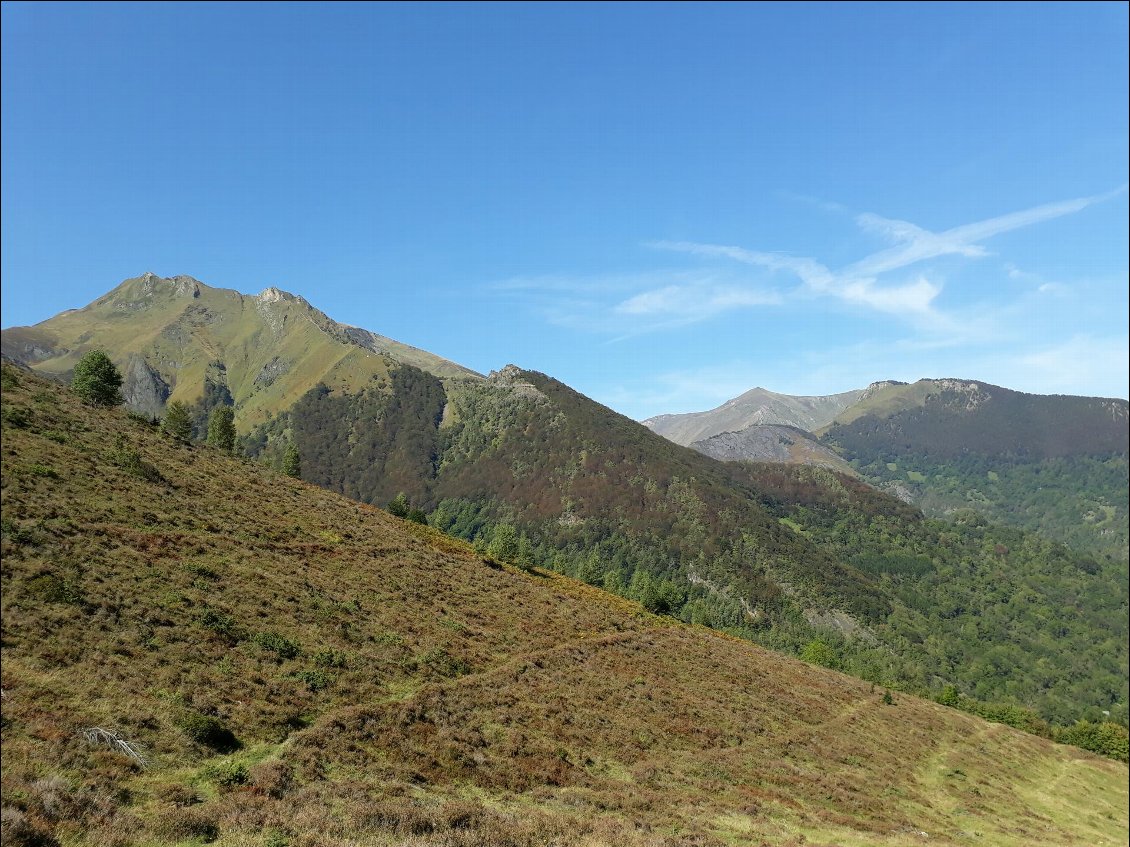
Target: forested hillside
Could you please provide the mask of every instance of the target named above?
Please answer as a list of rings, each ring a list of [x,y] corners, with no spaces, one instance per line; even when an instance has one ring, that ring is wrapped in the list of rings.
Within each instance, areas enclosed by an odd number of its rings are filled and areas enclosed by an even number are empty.
[[[742,844],[917,845],[962,845],[975,830],[979,844],[1007,846],[1123,843],[1127,832],[1127,766],[758,648],[745,641],[677,622],[543,568],[541,561],[516,569],[443,534],[204,446],[165,435],[145,417],[84,406],[62,387],[4,367],[2,394],[3,811],[4,844],[89,846],[218,844],[222,847],[475,847],[719,847]],[[833,491],[785,476],[763,490],[770,514],[788,501],[796,518],[843,503],[871,502],[877,514],[891,501],[849,480]],[[529,374],[565,410],[570,395]],[[878,525],[894,528],[900,506]]]
[[[509,368],[485,381],[450,383],[404,367],[393,391],[382,385],[355,397],[317,388],[248,442],[266,459],[293,438],[302,453],[304,478],[381,506],[402,491],[437,527],[526,563],[538,562],[643,603],[654,611],[733,632],[767,645],[796,652],[827,647],[830,663],[884,684],[936,695],[950,686],[981,700],[1000,700],[1031,709],[1041,718],[1067,724],[1080,717],[1101,718],[1104,710],[1126,721],[1126,564],[1074,554],[1051,542],[972,519],[949,524],[927,521],[918,510],[851,478],[825,470],[721,463],[679,447],[541,374]]]
[[[912,385],[890,385],[850,408],[824,432],[821,440],[841,453],[867,480],[910,499],[930,515],[946,516],[969,508],[991,520],[1034,531],[1085,552],[1127,560],[1129,530],[1127,468],[1130,414],[1125,400],[1097,398],[1028,395],[974,381],[924,380]]]

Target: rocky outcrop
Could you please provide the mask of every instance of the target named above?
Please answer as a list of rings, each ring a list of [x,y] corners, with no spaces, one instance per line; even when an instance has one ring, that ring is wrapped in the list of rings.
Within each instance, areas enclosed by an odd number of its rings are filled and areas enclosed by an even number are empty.
[[[843,471],[850,470],[845,462],[834,452],[820,443],[808,433],[796,427],[777,425],[754,425],[737,432],[726,432],[691,444],[692,449],[721,461],[753,461],[799,463],[820,465]]]
[[[151,417],[157,417],[163,414],[166,402],[171,392],[171,386],[141,356],[133,355],[128,360],[123,377],[122,393],[126,406],[132,410]]]

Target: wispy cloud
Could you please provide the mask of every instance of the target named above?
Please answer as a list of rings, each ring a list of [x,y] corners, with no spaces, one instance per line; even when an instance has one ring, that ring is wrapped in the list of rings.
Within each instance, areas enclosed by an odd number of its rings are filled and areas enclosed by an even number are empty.
[[[613,335],[613,342],[655,331],[697,323],[733,309],[775,305],[783,301],[778,291],[755,285],[728,270],[676,269],[629,274],[557,275],[512,278],[493,283],[490,287],[494,293],[532,298],[544,318],[553,324],[574,329]]]
[[[881,285],[880,277],[930,259],[954,255],[970,258],[986,257],[990,253],[980,242],[999,234],[1079,212],[1089,206],[1125,192],[1126,185],[1112,192],[1042,205],[934,233],[909,222],[867,213],[856,215],[855,222],[862,230],[879,235],[895,245],[871,254],[838,270],[833,270],[815,258],[752,250],[737,246],[684,242],[661,241],[650,243],[650,247],[712,258],[722,258],[796,276],[808,294],[835,297],[849,303],[917,321],[927,319],[943,325],[949,322],[934,309],[934,302],[942,291],[942,285],[920,273],[912,282]]]
[[[496,296],[519,298],[551,325],[600,336],[610,345],[658,332],[702,324],[726,314],[797,307],[790,314],[809,321],[816,313],[806,301],[833,300],[861,313],[889,318],[881,330],[888,350],[899,325],[914,329],[913,342],[935,351],[995,347],[1023,344],[1034,322],[1046,321],[1051,298],[1081,298],[1075,280],[1070,288],[1002,261],[995,268],[1002,290],[986,285],[942,301],[946,280],[930,260],[945,256],[975,261],[990,254],[985,243],[995,235],[1071,215],[1126,191],[1125,185],[1110,193],[1045,204],[933,233],[913,222],[852,211],[824,202],[825,209],[850,218],[861,231],[886,241],[882,248],[835,269],[816,257],[753,249],[744,246],[681,241],[657,241],[643,244],[652,250],[698,257],[694,265],[634,272],[524,276],[497,281],[489,287]],[[1073,315],[1086,301],[1069,303]]]
[[[671,285],[637,294],[621,302],[614,307],[615,313],[627,315],[677,317],[689,321],[697,321],[734,308],[776,304],[782,299],[779,293],[772,291],[763,291],[735,285],[702,283],[694,285]]]
[[[1130,356],[1127,337],[1110,338],[1098,337],[1088,334],[1077,334],[1065,341],[1014,356],[1009,363],[1015,374],[1013,385],[1038,384],[1040,391],[1057,391],[1065,393],[1085,393],[1113,397],[1128,398],[1126,375],[1130,367]]]

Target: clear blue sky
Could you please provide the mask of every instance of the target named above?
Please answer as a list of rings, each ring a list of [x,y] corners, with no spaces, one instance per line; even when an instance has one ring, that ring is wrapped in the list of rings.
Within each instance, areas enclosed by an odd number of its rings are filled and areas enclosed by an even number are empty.
[[[150,270],[253,293],[271,284],[301,294],[333,317],[427,349],[484,372],[512,362],[549,373],[632,417],[709,408],[755,385],[793,394],[838,392],[890,378],[966,376],[1029,391],[1127,396],[1128,252],[1128,4],[516,4],[2,4],[2,325],[31,324],[91,301],[123,279]]]

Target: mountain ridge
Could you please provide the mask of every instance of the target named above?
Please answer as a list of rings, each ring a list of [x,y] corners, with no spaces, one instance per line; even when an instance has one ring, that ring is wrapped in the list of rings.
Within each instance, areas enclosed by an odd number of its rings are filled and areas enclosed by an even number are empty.
[[[158,416],[169,400],[197,403],[208,382],[231,395],[239,419],[251,426],[290,406],[300,393],[316,382],[358,389],[374,379],[385,379],[395,363],[411,364],[445,378],[480,379],[482,375],[435,355],[369,331],[334,321],[303,298],[272,286],[255,295],[209,286],[185,274],[165,279],[150,272],[125,281],[83,308],[66,311],[33,326],[4,329],[0,336],[4,356],[38,371],[65,377],[81,355],[96,343],[107,347],[127,378],[123,389],[132,408]],[[134,318],[146,316],[144,327]]]
[[[968,509],[981,512],[991,519],[1037,531],[1081,550],[1127,559],[1130,555],[1125,468],[1130,448],[1130,405],[1123,399],[1022,393],[976,379],[938,378],[907,383],[887,380],[870,384],[855,401],[815,433],[821,449],[831,451],[872,484],[924,509],[932,517],[950,517]],[[741,436],[722,434],[691,446],[726,461],[783,460],[757,441],[757,430],[750,430],[743,445]],[[827,456],[809,450],[793,458],[804,462],[827,463]]]
[[[849,406],[865,393],[866,389],[854,390],[837,394],[818,396],[797,396],[781,394],[758,387],[750,390],[709,411],[683,414],[654,416],[641,421],[645,426],[677,443],[686,446],[725,432],[738,432],[752,425],[767,424],[792,426],[811,432],[831,422],[841,411]]]

